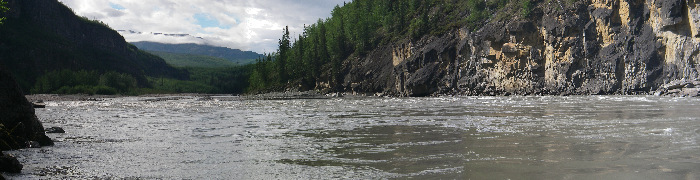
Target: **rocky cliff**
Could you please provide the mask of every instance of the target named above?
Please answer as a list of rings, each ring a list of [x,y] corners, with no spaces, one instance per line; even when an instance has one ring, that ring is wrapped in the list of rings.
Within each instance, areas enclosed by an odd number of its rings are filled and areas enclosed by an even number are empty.
[[[489,95],[526,94],[638,94],[656,91],[663,93],[678,88],[693,88],[699,78],[700,42],[700,1],[690,0],[590,0],[583,1],[540,0],[534,2],[535,6],[527,17],[492,18],[481,28],[472,31],[468,27],[457,28],[440,35],[428,35],[416,40],[399,40],[379,46],[365,57],[346,60],[344,81],[341,88],[348,92],[369,93],[382,92],[387,94],[403,96],[422,96],[442,94]],[[697,89],[691,89],[689,95],[697,95]]]
[[[47,72],[66,69],[79,70],[115,71],[129,74],[137,78],[142,86],[147,85],[146,76],[186,78],[186,73],[169,66],[162,59],[139,50],[135,46],[128,44],[120,34],[101,22],[76,16],[71,9],[56,0],[6,0],[9,11],[3,15],[7,17],[6,21],[0,28],[0,66],[3,66],[14,75],[24,90],[29,90],[39,76]]]

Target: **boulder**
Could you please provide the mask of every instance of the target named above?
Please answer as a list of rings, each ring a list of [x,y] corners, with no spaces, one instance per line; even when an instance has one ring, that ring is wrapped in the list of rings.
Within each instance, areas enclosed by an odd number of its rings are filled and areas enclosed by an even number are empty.
[[[519,51],[518,45],[514,43],[506,43],[504,44],[503,44],[502,48],[502,52],[505,53],[518,53]]]
[[[23,167],[23,165],[18,161],[16,157],[6,154],[2,153],[2,156],[0,156],[0,172],[20,173]]]
[[[659,12],[659,17],[661,18],[662,22],[661,22],[664,27],[675,25],[683,21],[683,11],[686,10],[683,5],[683,1],[681,0],[658,0],[654,2],[655,7],[659,9],[656,10]]]
[[[47,128],[46,131],[46,133],[65,133],[65,130],[63,128],[59,127],[50,127],[52,128]]]
[[[32,104],[28,101],[11,75],[4,70],[0,68],[0,114],[3,114],[0,117],[0,139],[4,144],[23,144],[28,141],[34,141],[38,142],[43,146],[48,146],[53,145],[53,142],[45,135],[43,126],[36,116],[35,111]],[[4,148],[1,150],[10,150],[0,144],[0,148]]]
[[[6,150],[30,147],[37,147],[53,145],[53,141],[44,133],[44,129],[41,122],[37,118],[32,104],[26,99],[15,80],[4,70],[0,66],[0,113],[3,116],[0,116],[0,149]],[[0,172],[20,173],[23,166],[19,162],[15,157],[4,154],[0,158]]]

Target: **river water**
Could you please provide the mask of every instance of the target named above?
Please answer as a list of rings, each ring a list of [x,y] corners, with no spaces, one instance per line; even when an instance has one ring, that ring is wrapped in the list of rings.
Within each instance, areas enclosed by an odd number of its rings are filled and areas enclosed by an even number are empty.
[[[57,142],[54,147],[9,151],[25,165],[21,174],[3,174],[10,179],[334,179],[389,179],[393,178],[440,179],[700,179],[700,99],[645,96],[540,96],[402,98],[354,97],[323,99],[256,100],[234,97],[215,97],[174,96],[170,97],[134,97],[110,98],[99,101],[67,101],[47,102],[47,107],[36,112],[45,127],[59,126],[66,130],[66,134],[48,134]]]

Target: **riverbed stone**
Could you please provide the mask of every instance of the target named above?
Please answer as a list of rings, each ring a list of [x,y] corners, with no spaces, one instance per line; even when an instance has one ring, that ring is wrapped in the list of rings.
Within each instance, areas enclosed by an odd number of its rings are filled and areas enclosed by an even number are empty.
[[[2,153],[2,156],[0,156],[0,172],[19,173],[21,173],[22,168],[23,170],[23,165],[19,162],[17,158],[13,156],[8,154]]]
[[[36,116],[35,111],[31,103],[26,99],[15,80],[4,69],[0,69],[0,114],[3,114],[0,117],[0,138],[7,146],[0,144],[0,148],[3,150],[17,149],[17,144],[23,144],[28,141],[34,141],[38,142],[43,146],[49,146],[54,144],[45,134],[43,126]]]
[[[46,129],[46,133],[65,133],[65,130],[63,128],[59,127],[51,127]]]

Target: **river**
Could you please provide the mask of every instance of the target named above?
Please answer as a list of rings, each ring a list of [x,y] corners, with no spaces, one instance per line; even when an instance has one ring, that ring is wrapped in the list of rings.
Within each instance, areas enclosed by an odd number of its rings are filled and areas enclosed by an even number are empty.
[[[107,98],[96,101],[50,101],[45,109],[37,109],[36,114],[46,127],[59,126],[66,130],[66,134],[48,134],[56,142],[56,146],[10,151],[25,165],[21,174],[3,174],[10,179],[389,179],[393,178],[438,179],[700,179],[700,99],[647,96],[538,96],[405,98],[353,97],[320,99],[254,100],[238,97],[215,96],[211,97],[173,96],[169,97],[131,97]]]

